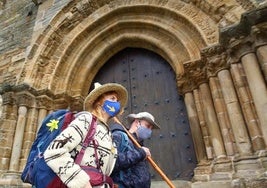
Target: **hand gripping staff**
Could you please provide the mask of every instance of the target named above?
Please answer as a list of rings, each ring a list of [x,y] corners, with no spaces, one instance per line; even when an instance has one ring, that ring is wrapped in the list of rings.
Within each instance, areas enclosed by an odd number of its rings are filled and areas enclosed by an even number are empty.
[[[171,188],[175,188],[175,187],[171,181],[170,180],[159,167],[153,160],[149,155],[147,158],[147,159],[154,168],[161,176],[166,182],[169,186]],[[119,121],[117,117],[114,117],[114,120],[121,125],[122,125],[123,129],[124,129],[128,136],[135,145],[140,148],[141,146],[136,140],[128,131],[123,124]]]

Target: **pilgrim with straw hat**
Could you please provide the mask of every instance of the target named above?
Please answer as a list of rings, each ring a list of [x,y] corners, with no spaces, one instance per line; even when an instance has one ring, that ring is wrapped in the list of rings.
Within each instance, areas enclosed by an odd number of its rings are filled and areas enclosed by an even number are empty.
[[[122,112],[127,102],[128,94],[126,89],[122,85],[115,83],[107,83],[102,85],[99,83],[95,83],[93,89],[84,100],[84,111],[77,113],[74,120],[52,141],[50,145],[44,153],[44,158],[48,166],[57,174],[60,179],[67,187],[74,188],[87,188],[96,187],[101,188],[114,186],[109,182],[104,182],[97,186],[92,183],[91,178],[81,166],[88,165],[96,168],[100,168],[100,170],[104,175],[109,176],[113,170],[116,160],[117,154],[117,150],[113,141],[112,138],[107,121],[121,112]],[[89,130],[93,123],[96,123],[94,138],[94,142],[90,142],[90,145],[84,149],[84,154],[79,164],[75,163],[75,158],[82,149],[83,142]],[[97,147],[93,144],[97,142]]]

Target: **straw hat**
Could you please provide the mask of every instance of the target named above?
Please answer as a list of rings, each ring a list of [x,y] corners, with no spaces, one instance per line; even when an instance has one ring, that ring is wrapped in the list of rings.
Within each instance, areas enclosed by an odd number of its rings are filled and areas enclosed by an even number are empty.
[[[153,129],[160,129],[160,127],[155,121],[154,116],[147,112],[141,112],[137,114],[129,114],[127,117],[128,120],[131,124],[134,120],[135,119],[146,120],[148,122],[152,125],[153,125]]]
[[[128,99],[128,94],[126,88],[119,84],[115,83],[109,83],[101,85],[101,84],[97,82],[94,84],[94,88],[88,95],[85,99],[84,102],[84,110],[86,110],[90,111],[93,109],[93,105],[94,103],[102,94],[113,91],[117,93],[118,97],[118,101],[119,101],[121,105],[121,110],[119,111],[122,111],[126,104]]]

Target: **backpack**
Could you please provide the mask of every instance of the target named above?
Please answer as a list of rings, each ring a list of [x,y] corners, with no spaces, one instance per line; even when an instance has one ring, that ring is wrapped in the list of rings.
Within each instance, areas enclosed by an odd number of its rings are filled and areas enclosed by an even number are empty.
[[[24,169],[21,175],[21,178],[23,182],[31,184],[38,188],[55,187],[53,186],[60,187],[66,187],[60,180],[56,174],[53,171],[46,163],[44,159],[43,154],[46,149],[49,145],[54,139],[60,133],[75,119],[74,112],[64,109],[53,112],[46,116],[42,123],[35,140],[32,146]],[[92,138],[95,133],[96,125],[96,119],[94,116],[90,127],[83,145],[88,145]],[[83,155],[84,150],[81,150],[77,158],[81,159]]]
[[[39,188],[40,183],[43,187],[47,187],[49,180],[54,178],[57,175],[47,165],[44,160],[43,153],[49,145],[59,133],[63,131],[74,118],[74,113],[68,110],[63,109],[53,112],[45,117],[37,134],[37,136],[32,146],[25,166],[22,172],[21,177],[22,181],[34,185]],[[46,173],[39,173],[37,172],[42,171]],[[44,179],[44,181],[40,181],[40,179]]]
[[[122,125],[115,123],[117,124],[114,124],[110,126],[112,134],[114,133],[115,134],[119,134],[121,137],[121,141],[119,146],[116,147],[118,147],[118,151],[123,152],[127,151],[128,148],[130,148],[129,143],[129,138],[126,132],[125,131],[124,129],[123,131]]]
[[[112,133],[116,132],[120,134],[121,138],[121,141],[119,146],[118,147],[118,152],[126,152],[131,148],[129,144],[129,138],[126,132],[125,132],[121,130],[115,130],[117,129],[113,130],[112,129]],[[123,180],[123,178],[124,172],[122,171],[120,171],[119,174],[121,180]],[[131,173],[131,169],[128,169],[127,172],[130,173]],[[119,187],[124,187],[123,185],[119,185]]]
[[[148,164],[143,164],[148,162],[144,160],[139,163],[135,164],[130,168],[117,168],[111,176],[116,184],[118,184],[120,188],[124,188],[133,187],[137,188],[142,187],[150,187],[150,175],[145,174],[149,169],[146,168]],[[122,158],[122,163],[125,159],[125,161],[132,161],[131,157],[128,152],[131,150],[135,150],[136,148],[135,144],[133,143],[128,135],[128,133],[121,128],[115,124],[111,126],[112,133],[113,135],[115,140],[119,142],[117,146],[118,152],[118,156],[120,152],[126,153],[129,158]],[[144,179],[145,183],[142,183]]]
[[[129,145],[129,140],[128,136],[125,132],[121,132],[121,137],[122,135],[121,141],[121,145],[119,147],[119,151],[122,152],[128,151],[126,150],[131,147]]]

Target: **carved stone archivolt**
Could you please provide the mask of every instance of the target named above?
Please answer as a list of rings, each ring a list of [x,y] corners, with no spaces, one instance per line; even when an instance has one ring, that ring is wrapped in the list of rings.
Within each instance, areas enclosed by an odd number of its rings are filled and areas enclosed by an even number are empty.
[[[182,75],[178,75],[177,80],[179,91],[184,94],[184,93],[192,91],[197,88],[202,83],[207,82],[207,78],[205,64],[204,62],[200,60],[201,61],[187,62],[184,65],[184,74]]]
[[[130,5],[126,2],[122,1],[73,1],[60,12],[55,17],[48,28],[43,33],[30,53],[28,61],[20,77],[20,83],[26,82],[34,86],[35,88],[44,89],[48,87],[54,90],[54,94],[67,93],[71,95],[81,95],[85,97],[86,93],[82,93],[90,84],[90,80],[94,75],[87,76],[89,72],[93,73],[96,70],[84,69],[83,66],[96,67],[101,67],[107,59],[117,52],[130,44],[133,47],[145,47],[160,54],[168,60],[174,69],[181,73],[183,72],[183,67],[182,62],[186,62],[190,59],[200,59],[199,50],[209,44],[218,42],[218,34],[216,24],[208,15],[200,11],[190,4],[177,1],[161,1],[160,5],[155,1],[144,2],[132,1]],[[86,81],[78,86],[73,84],[80,79],[80,75],[89,77]],[[30,68],[31,65],[34,71],[29,74]],[[160,11],[165,17],[158,16]],[[145,8],[150,11],[142,12]],[[105,17],[109,19],[101,19],[101,16]],[[73,67],[67,69],[68,64]],[[109,46],[106,45],[106,41],[109,41]],[[83,59],[76,58],[78,56],[83,57]],[[131,15],[136,15],[137,12],[140,17]],[[191,36],[195,36],[193,41]],[[138,6],[134,5],[138,2]],[[116,19],[119,15],[120,19]],[[90,40],[83,40],[86,38]]]

